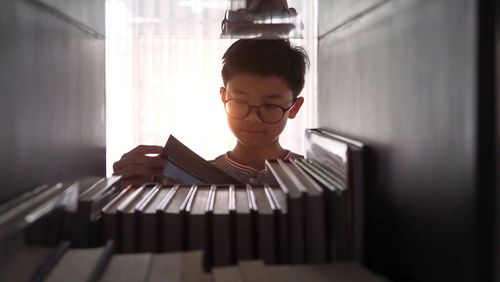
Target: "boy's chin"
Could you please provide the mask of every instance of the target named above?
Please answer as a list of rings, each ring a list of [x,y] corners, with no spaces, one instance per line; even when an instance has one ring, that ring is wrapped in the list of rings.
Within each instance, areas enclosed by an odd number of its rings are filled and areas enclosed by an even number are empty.
[[[241,136],[241,135],[237,138],[239,143],[247,147],[253,147],[258,148],[262,147],[271,146],[274,142],[266,137],[265,139],[264,136]]]

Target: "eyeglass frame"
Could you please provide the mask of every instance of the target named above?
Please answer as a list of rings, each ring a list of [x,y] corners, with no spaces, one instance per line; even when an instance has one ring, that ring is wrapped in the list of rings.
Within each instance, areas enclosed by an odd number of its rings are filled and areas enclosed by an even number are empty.
[[[228,99],[223,101],[224,104],[224,108],[227,114],[232,118],[238,120],[242,120],[248,117],[250,114],[253,108],[257,109],[256,113],[258,117],[263,123],[270,124],[276,124],[280,122],[285,114],[287,112],[296,105],[297,99],[298,101],[297,97],[294,97],[292,101],[292,105],[287,108],[277,104],[270,103],[266,103],[262,104],[259,106],[252,105],[245,100],[241,99]],[[272,105],[281,108],[282,112],[282,116],[276,122],[272,122],[272,123],[264,121],[261,116],[260,108],[266,105]],[[231,101],[242,101],[249,106],[248,110],[249,109],[245,116],[241,117],[242,118],[236,118],[230,115],[226,107],[227,103]]]

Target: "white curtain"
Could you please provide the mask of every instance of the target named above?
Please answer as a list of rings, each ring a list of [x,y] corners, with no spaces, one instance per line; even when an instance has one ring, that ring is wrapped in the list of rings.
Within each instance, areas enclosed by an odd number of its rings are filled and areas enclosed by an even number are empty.
[[[228,4],[225,0],[106,0],[106,21],[107,161],[108,175],[112,174],[112,164],[124,154],[139,144],[164,145],[169,134],[173,134],[182,142],[206,159],[212,159],[234,147],[236,140],[226,125],[226,115],[220,100],[219,91],[222,81],[220,73],[222,54],[235,41],[230,39],[220,39],[220,25]],[[302,0],[288,1],[289,6],[296,8],[303,21],[305,27],[302,31],[302,39],[292,39],[293,43],[304,47],[310,56],[311,66],[306,78],[306,84],[302,94],[306,101],[297,118],[288,122],[287,127],[280,139],[283,147],[299,153],[303,153],[304,129],[317,126],[317,89],[316,82],[317,20],[316,1]]]

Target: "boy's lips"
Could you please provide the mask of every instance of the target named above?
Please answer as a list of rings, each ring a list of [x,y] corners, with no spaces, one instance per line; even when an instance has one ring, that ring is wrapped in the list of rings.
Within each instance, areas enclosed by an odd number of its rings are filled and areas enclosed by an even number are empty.
[[[242,129],[242,132],[249,134],[261,134],[265,132],[263,130],[253,129]]]

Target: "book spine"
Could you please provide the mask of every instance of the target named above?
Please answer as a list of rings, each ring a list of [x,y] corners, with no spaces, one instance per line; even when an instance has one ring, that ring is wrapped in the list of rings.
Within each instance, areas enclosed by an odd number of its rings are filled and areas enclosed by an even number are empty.
[[[304,231],[304,224],[303,209],[302,198],[294,199],[287,197],[288,216],[287,220],[289,239],[288,243],[289,255],[290,253],[289,262],[291,264],[303,264],[305,257],[305,250],[304,246],[305,242]]]
[[[305,196],[305,203],[306,205],[305,210],[306,214],[305,221],[306,252],[307,262],[314,263],[323,263],[327,261],[326,242],[326,232],[324,223],[325,221],[324,217],[325,213],[323,194],[320,196]]]
[[[119,212],[119,215],[121,223],[121,227],[122,241],[121,249],[123,253],[132,253],[136,251],[137,236],[136,235],[136,214],[127,212],[125,213]]]
[[[182,218],[181,213],[164,213],[162,217],[162,230],[161,234],[162,238],[161,238],[163,243],[162,250],[165,252],[173,252],[184,251],[183,229]]]
[[[157,231],[157,220],[156,213],[151,214],[141,213],[141,233],[140,248],[141,252],[158,252]]]
[[[213,258],[213,266],[223,266],[231,264],[230,230],[229,222],[230,218],[229,214],[214,214],[212,223],[213,227],[213,231],[212,235],[213,241],[213,249],[215,250]]]

